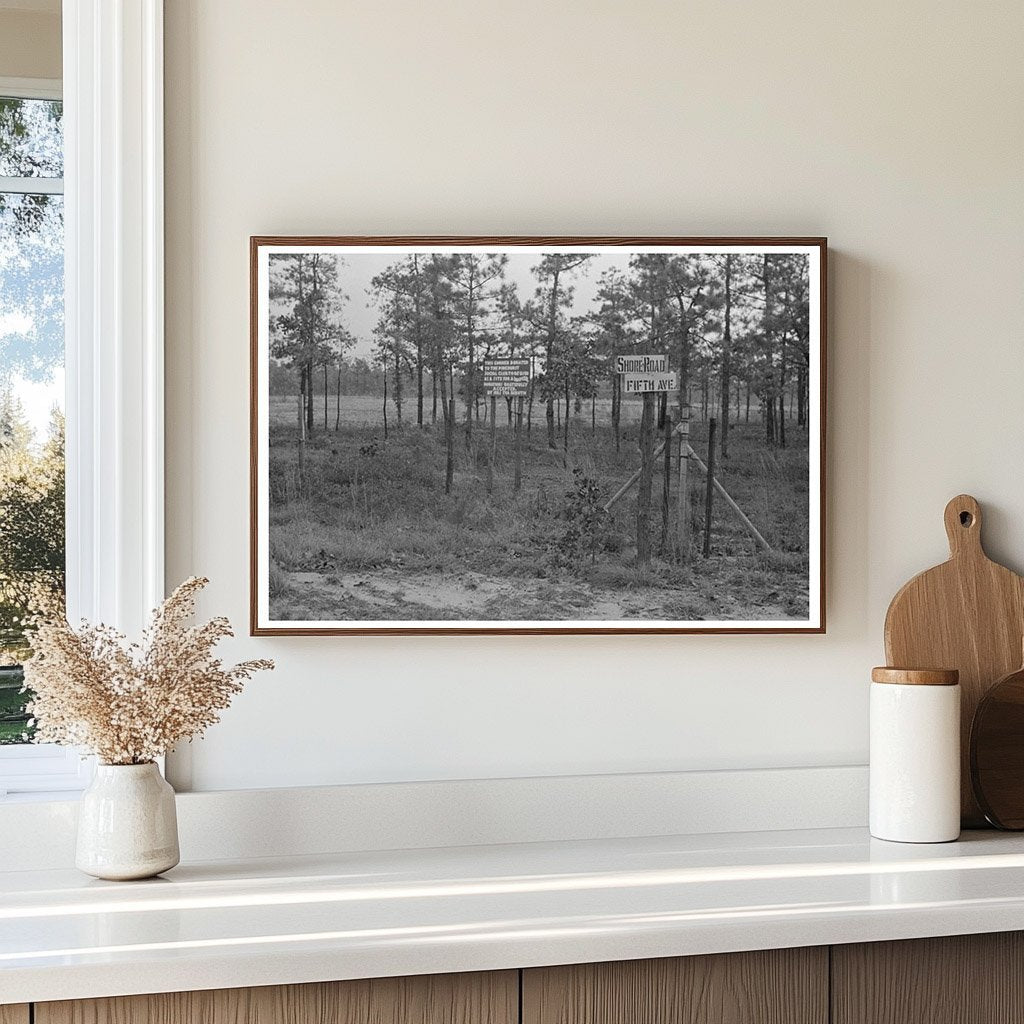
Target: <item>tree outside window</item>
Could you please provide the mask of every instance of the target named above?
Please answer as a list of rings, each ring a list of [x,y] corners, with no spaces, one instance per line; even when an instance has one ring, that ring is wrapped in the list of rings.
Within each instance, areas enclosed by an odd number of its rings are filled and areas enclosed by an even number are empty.
[[[31,724],[26,714],[20,662],[31,653],[31,631],[26,621],[35,609],[63,602],[65,575],[63,372],[63,254],[64,244],[62,103],[54,100],[0,96],[0,744],[21,743],[31,739]]]

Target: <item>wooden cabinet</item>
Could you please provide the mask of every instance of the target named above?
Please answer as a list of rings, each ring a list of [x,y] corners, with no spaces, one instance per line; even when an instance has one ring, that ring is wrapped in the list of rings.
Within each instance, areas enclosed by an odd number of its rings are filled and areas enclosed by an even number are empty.
[[[798,949],[790,949],[502,971],[37,1003],[32,1016],[27,1006],[0,1006],[0,1024],[151,1024],[1024,1024],[1024,933],[1005,933]]]
[[[522,1024],[825,1024],[828,1020],[828,948],[818,947],[534,969],[523,971]]]
[[[518,971],[459,974],[153,995],[35,1004],[35,1024],[519,1024]]]
[[[1019,1024],[1024,1021],[1024,933],[998,933],[837,946],[832,947],[831,983],[833,1024]]]

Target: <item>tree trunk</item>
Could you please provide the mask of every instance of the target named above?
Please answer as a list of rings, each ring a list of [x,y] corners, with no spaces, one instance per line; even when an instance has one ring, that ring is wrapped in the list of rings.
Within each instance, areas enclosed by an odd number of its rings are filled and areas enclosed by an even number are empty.
[[[306,379],[307,389],[306,416],[307,436],[312,437],[314,428],[314,418],[313,363],[310,358],[306,364]]]
[[[396,413],[398,425],[401,426],[402,420],[402,405],[403,397],[400,367],[400,357],[396,340],[395,361],[394,365],[395,379],[395,395]]]
[[[417,426],[422,429],[424,420],[423,414],[424,398],[424,369],[421,306],[421,289],[418,262],[418,254],[413,254],[414,286],[414,318],[415,330],[417,398]]]
[[[684,295],[680,288],[676,288],[675,293],[679,316],[679,382],[678,417],[681,422],[684,416],[688,417],[690,350],[690,323]]]
[[[300,496],[305,494],[305,436],[304,427],[305,423],[304,414],[304,400],[301,391],[298,397],[298,430],[299,434],[298,443],[298,470],[297,477],[298,489]]]
[[[339,361],[337,372],[336,385],[336,410],[335,433],[339,432],[340,428],[341,382],[342,384],[342,365]]]
[[[732,327],[731,323],[732,307],[732,255],[725,255],[725,301],[723,319],[722,359],[720,405],[721,409],[720,440],[720,452],[723,460],[728,458],[728,443],[731,388]]]
[[[474,322],[473,311],[475,278],[473,270],[470,266],[467,293],[467,327],[468,371],[466,389],[466,409],[465,442],[468,451],[471,445],[474,409],[476,404],[474,334]]]
[[[555,403],[554,392],[550,385],[550,375],[553,363],[555,339],[557,331],[558,290],[560,269],[556,268],[552,273],[552,284],[548,331],[545,372],[548,379],[546,415],[548,434],[548,447],[553,450],[556,446],[555,439],[555,418],[554,407]]]
[[[445,493],[450,494],[452,489],[454,465],[454,431],[455,401],[452,397],[444,406],[445,415],[446,461]],[[442,379],[442,390],[443,388],[443,377]]]
[[[785,400],[787,365],[786,360],[786,339],[784,333],[780,345],[780,370],[779,393],[779,445],[784,448],[786,444]]]
[[[802,428],[807,426],[806,407],[807,374],[804,364],[801,359],[798,363],[797,394],[797,425]]]
[[[670,414],[666,413],[664,417],[663,426],[664,445],[663,460],[662,519],[660,546],[662,557],[667,558],[670,554],[669,546],[670,540],[669,523],[670,517],[672,446],[672,419]]]
[[[316,351],[316,322],[311,299],[311,314],[309,320],[309,336],[307,340],[307,371],[308,393],[307,416],[307,428],[308,436],[312,437],[314,426],[314,389],[313,384],[314,358]],[[317,293],[319,286],[317,272],[320,260],[314,255],[311,261],[313,296]]]
[[[621,383],[619,373],[614,373],[612,379],[612,420],[615,437],[615,442],[616,454],[618,455],[620,451],[621,430],[620,429],[621,405]]]
[[[570,388],[568,380],[568,375],[566,375],[566,380],[564,389],[565,405],[564,434],[563,432],[563,451],[567,459],[570,416]]]
[[[432,422],[436,423],[438,400],[440,394],[443,419],[446,431],[445,435],[447,440],[448,434],[447,430],[450,412],[448,393],[446,386],[446,369],[444,363],[444,342],[442,305],[438,295],[438,278],[439,270],[436,256],[432,262],[434,270],[430,278],[430,291],[432,322],[432,379],[433,401]]]
[[[435,366],[433,374],[434,382],[434,406],[436,415],[438,392],[437,384],[440,383],[440,393],[443,421],[447,424],[449,411],[445,372],[442,363],[442,357],[439,343],[435,348]]]
[[[771,309],[772,295],[771,269],[768,254],[762,255],[762,278],[764,293],[764,305],[763,330],[767,368],[762,405],[764,419],[766,444],[773,447],[776,439],[775,424],[775,410],[773,376],[773,333],[774,323]]]
[[[324,417],[324,432],[326,433],[328,429],[328,394],[329,390],[328,383],[328,375],[329,369],[326,360],[323,367],[324,387],[324,399],[323,403]]]

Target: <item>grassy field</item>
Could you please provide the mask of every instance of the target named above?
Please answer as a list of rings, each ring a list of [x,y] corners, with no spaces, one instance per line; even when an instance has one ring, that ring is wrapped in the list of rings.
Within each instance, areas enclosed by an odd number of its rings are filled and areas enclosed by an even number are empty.
[[[461,417],[456,432],[454,486],[446,496],[443,427],[418,429],[407,421],[399,429],[395,407],[388,408],[389,436],[384,440],[380,398],[342,396],[341,429],[336,433],[333,402],[306,445],[304,473],[299,472],[295,400],[276,397],[271,404],[270,471],[271,617],[288,620],[559,619],[610,620],[804,619],[808,608],[808,468],[806,434],[789,424],[790,448],[768,450],[760,422],[730,426],[730,457],[716,474],[775,550],[764,555],[716,496],[710,559],[698,552],[703,519],[704,477],[693,468],[689,493],[694,552],[687,562],[661,543],[662,460],[656,465],[651,537],[656,555],[648,569],[636,565],[636,488],[605,516],[597,510],[639,466],[638,441],[639,401],[625,401],[618,453],[607,401],[597,403],[597,429],[592,431],[589,402],[571,419],[568,457],[547,447],[543,407],[535,405],[532,434],[524,440],[523,487],[517,495],[512,488],[514,453],[503,404],[499,402],[493,492],[487,493],[488,429],[481,420],[467,449]],[[707,428],[698,418],[691,428],[692,445],[703,455]],[[593,485],[587,501],[575,498],[582,480]]]

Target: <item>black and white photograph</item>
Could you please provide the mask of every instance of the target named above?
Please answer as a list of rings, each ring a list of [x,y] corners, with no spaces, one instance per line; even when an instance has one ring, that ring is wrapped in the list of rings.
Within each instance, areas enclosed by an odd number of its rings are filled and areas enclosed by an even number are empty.
[[[405,632],[823,632],[824,239],[463,239],[252,238],[252,630],[254,634]]]

